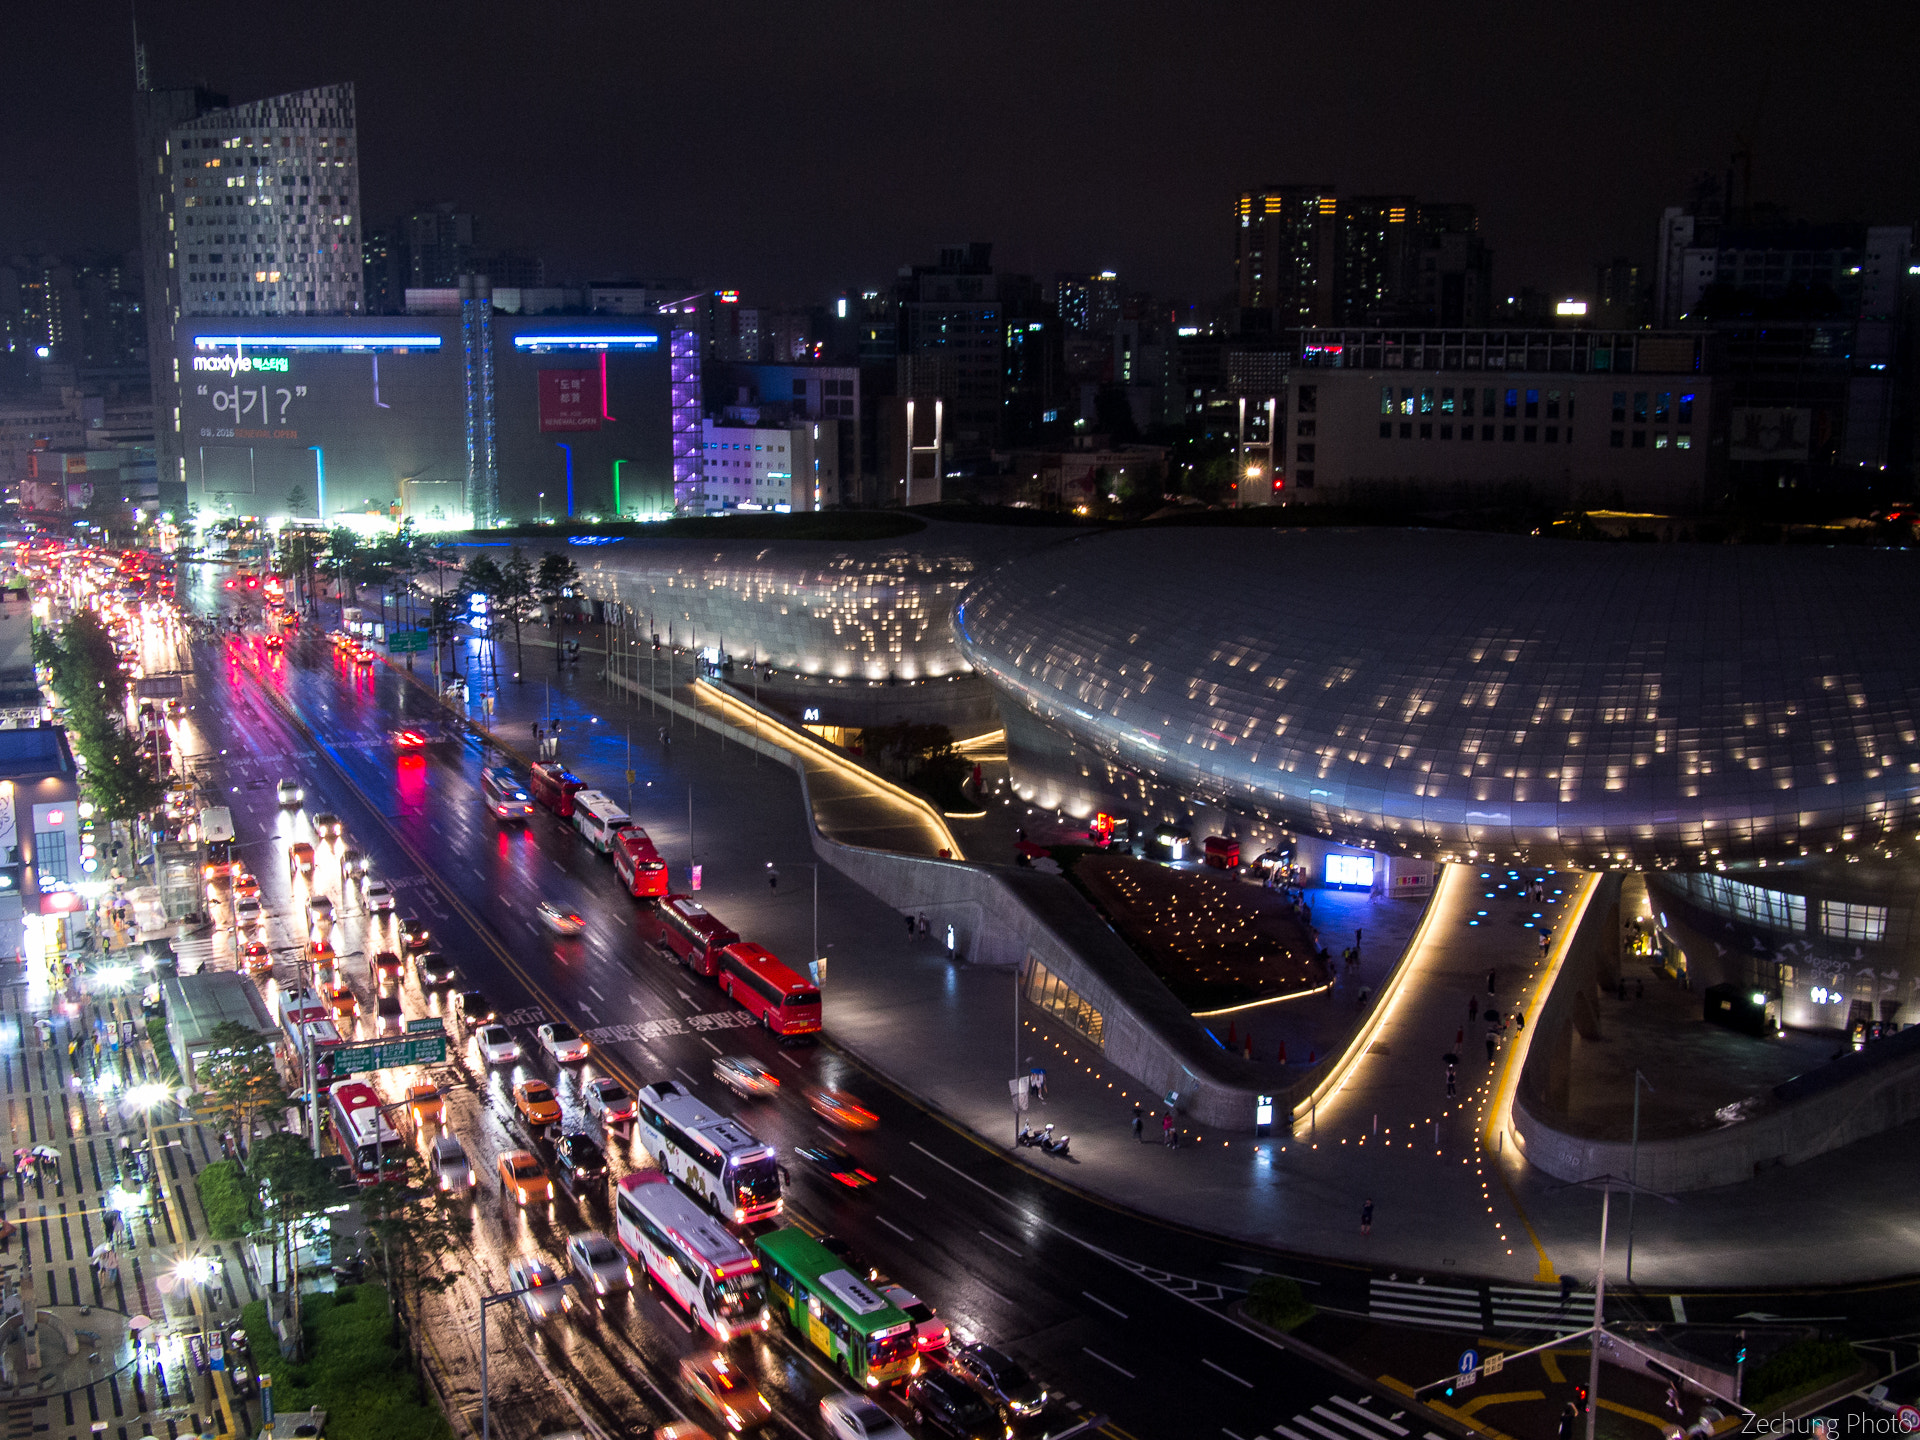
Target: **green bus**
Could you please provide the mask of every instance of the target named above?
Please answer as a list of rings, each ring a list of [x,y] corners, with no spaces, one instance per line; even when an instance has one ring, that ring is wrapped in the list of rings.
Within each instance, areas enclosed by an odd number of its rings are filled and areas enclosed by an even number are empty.
[[[920,1370],[913,1321],[847,1268],[846,1262],[797,1228],[788,1227],[756,1238],[773,1310],[857,1384],[873,1389],[903,1381]]]

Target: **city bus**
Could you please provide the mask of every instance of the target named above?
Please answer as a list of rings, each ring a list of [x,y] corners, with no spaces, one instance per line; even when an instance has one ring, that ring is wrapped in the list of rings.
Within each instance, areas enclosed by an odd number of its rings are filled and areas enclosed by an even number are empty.
[[[645,898],[665,896],[668,889],[668,870],[644,829],[636,825],[629,825],[614,836],[613,862],[616,873],[632,895]]]
[[[724,1217],[741,1224],[779,1215],[784,1210],[776,1148],[760,1143],[736,1120],[715,1114],[676,1081],[660,1081],[640,1089],[636,1101],[636,1137],[657,1166]]]
[[[481,791],[486,805],[497,818],[504,820],[527,820],[534,814],[534,807],[530,797],[514,775],[504,767],[487,767],[481,771]]]
[[[716,973],[723,949],[741,939],[738,935],[689,896],[665,894],[656,899],[655,906],[662,928],[662,938],[668,950],[697,974],[710,977]]]
[[[845,1261],[797,1228],[783,1228],[758,1237],[754,1242],[761,1258],[771,1303],[782,1319],[843,1371],[851,1382],[872,1389],[901,1382],[920,1371],[912,1320],[847,1268]]]
[[[821,998],[816,984],[793,971],[764,947],[752,942],[740,942],[728,945],[721,953],[717,979],[722,991],[761,1021],[764,1028],[783,1036],[797,1036],[821,1031]]]
[[[572,796],[572,822],[581,835],[603,855],[611,852],[616,834],[632,822],[623,808],[603,791],[581,789]]]
[[[645,1169],[632,1172],[620,1180],[616,1200],[617,1240],[696,1322],[723,1343],[748,1330],[768,1330],[771,1319],[759,1263],[740,1241],[658,1170]]]
[[[336,1144],[347,1159],[357,1184],[368,1187],[385,1179],[398,1180],[404,1176],[407,1154],[406,1143],[388,1120],[377,1092],[363,1080],[347,1080],[333,1087],[329,1096],[330,1121]]]
[[[333,1078],[333,1053],[344,1043],[332,1012],[321,998],[309,989],[282,989],[280,1010],[283,1041],[281,1055],[284,1072],[293,1090],[304,1088],[306,1063],[311,1056],[321,1085],[329,1084]]]
[[[226,807],[210,806],[202,809],[199,814],[199,835],[203,849],[203,873],[207,878],[226,877],[232,872],[235,834],[230,810]]]
[[[562,818],[571,818],[574,812],[574,795],[584,789],[584,782],[557,763],[532,764],[529,771],[529,787],[535,800]]]

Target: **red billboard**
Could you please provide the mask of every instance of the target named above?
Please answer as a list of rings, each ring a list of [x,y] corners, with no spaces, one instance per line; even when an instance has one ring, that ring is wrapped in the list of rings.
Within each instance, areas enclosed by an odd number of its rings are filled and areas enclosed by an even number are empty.
[[[600,374],[596,369],[543,369],[539,373],[540,432],[570,432],[593,431],[600,428],[603,407]]]

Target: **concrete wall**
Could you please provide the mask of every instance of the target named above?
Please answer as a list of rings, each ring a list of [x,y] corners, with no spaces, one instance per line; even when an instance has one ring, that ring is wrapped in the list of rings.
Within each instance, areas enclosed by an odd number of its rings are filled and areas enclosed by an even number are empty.
[[[1255,1094],[1272,1093],[1281,1114],[1310,1089],[1320,1070],[1305,1071],[1288,1090],[1277,1088],[1251,1064],[1213,1044],[1131,950],[1063,878],[846,845],[821,835],[813,820],[811,797],[807,795],[809,827],[818,856],[898,912],[926,913],[932,933],[942,940],[949,922],[956,928],[956,957],[965,963],[1012,967],[1036,958],[1103,1015],[1102,1050],[1114,1064],[1158,1095],[1179,1092],[1178,1109],[1193,1122],[1242,1134],[1253,1130]],[[730,726],[663,694],[658,703],[796,770],[807,794],[805,766],[795,753]]]
[[[1713,1188],[1743,1182],[1771,1166],[1796,1164],[1920,1118],[1920,1042],[1905,1044],[1905,1034],[1778,1089],[1765,1109],[1741,1122],[1697,1135],[1641,1142],[1636,1156],[1629,1142],[1591,1139],[1568,1132],[1557,1123],[1566,1103],[1573,1032],[1599,1038],[1595,990],[1618,972],[1620,875],[1606,875],[1573,941],[1559,980],[1532,1020],[1535,1033],[1512,1109],[1512,1127],[1526,1161],[1549,1176],[1570,1181],[1606,1174],[1636,1178],[1640,1184],[1669,1193]]]

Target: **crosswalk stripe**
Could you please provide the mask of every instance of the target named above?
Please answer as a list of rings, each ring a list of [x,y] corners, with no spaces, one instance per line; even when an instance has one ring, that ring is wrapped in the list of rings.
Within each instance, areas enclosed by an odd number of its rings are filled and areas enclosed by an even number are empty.
[[[1374,1413],[1363,1404],[1357,1404],[1341,1396],[1333,1396],[1330,1402],[1348,1410],[1364,1415],[1375,1424],[1397,1436],[1404,1436],[1410,1433],[1407,1429],[1396,1424],[1392,1420]]]
[[[1370,1282],[1372,1289],[1396,1291],[1419,1296],[1442,1295],[1471,1298],[1477,1305],[1480,1291],[1473,1288],[1374,1279]]]
[[[1351,1431],[1367,1440],[1380,1440],[1381,1432],[1361,1425],[1345,1415],[1336,1412],[1324,1406],[1316,1405],[1313,1409],[1313,1413],[1320,1416],[1333,1425]],[[1368,1419],[1378,1419],[1369,1415]]]
[[[1348,1435],[1327,1428],[1305,1414],[1294,1417],[1294,1423],[1312,1431],[1323,1440],[1351,1440]]]
[[[1286,1440],[1308,1440],[1308,1437],[1303,1436],[1281,1424],[1276,1424],[1273,1428],[1276,1434]]]

